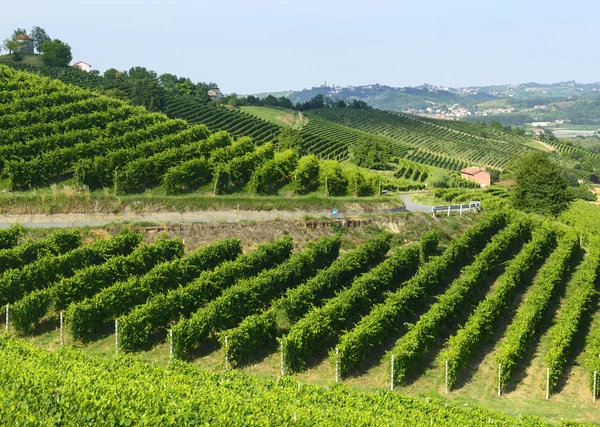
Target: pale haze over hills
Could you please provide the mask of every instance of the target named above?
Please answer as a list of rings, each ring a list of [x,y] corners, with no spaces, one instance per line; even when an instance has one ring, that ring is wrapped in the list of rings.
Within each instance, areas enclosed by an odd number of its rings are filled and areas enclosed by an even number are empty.
[[[96,2],[32,0],[25,7],[17,2],[7,2],[0,17],[1,36],[6,39],[17,26],[28,29],[35,25],[45,28],[51,36],[70,43],[75,60],[84,60],[100,71],[110,68],[125,69],[138,65],[163,73],[167,72],[189,77],[196,81],[213,81],[218,83],[224,92],[251,93],[312,87],[326,81],[342,86],[376,81],[393,86],[416,86],[425,82],[454,87],[535,81],[545,83],[569,80],[597,81],[598,56],[593,54],[597,40],[594,25],[586,23],[586,17],[595,16],[600,9],[596,2],[574,0],[568,4],[536,0],[526,2],[511,0],[498,4],[470,0],[457,2],[332,1],[324,2],[309,0],[303,2],[274,0],[201,2],[178,0],[167,2],[133,0],[126,2],[111,0]]]

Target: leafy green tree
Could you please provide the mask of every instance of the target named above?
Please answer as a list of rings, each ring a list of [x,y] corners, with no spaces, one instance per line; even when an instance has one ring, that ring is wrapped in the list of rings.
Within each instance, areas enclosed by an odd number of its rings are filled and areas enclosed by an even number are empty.
[[[2,47],[6,50],[11,54],[15,55],[16,58],[20,55],[20,51],[22,47],[22,45],[20,41],[14,40],[11,38],[4,40]]]
[[[343,195],[346,191],[348,184],[348,182],[341,166],[338,161],[332,160],[325,160],[320,163],[319,180],[321,184],[326,190],[326,194],[332,196]]]
[[[27,33],[25,29],[21,28],[18,28],[14,30],[12,35],[11,38],[13,39],[20,35],[27,35]]]
[[[293,176],[293,180],[294,192],[301,194],[307,193],[317,187],[319,182],[318,180],[319,170],[319,161],[315,155],[301,157],[296,168],[292,174]]]
[[[106,70],[103,75],[105,77],[114,79],[126,77],[123,74],[123,72],[121,72],[114,68],[110,68]]]
[[[563,175],[559,167],[551,162],[546,154],[540,151],[530,151],[514,162],[510,167],[516,183],[515,189],[512,193],[512,202],[515,207],[526,212],[532,212],[549,216],[556,216],[569,207],[573,199],[567,179]]]
[[[290,127],[285,127],[279,134],[277,138],[278,140],[277,146],[281,151],[289,149],[294,149],[300,157],[305,154],[304,150],[301,136],[300,131],[293,129]]]
[[[33,39],[34,47],[38,54],[41,53],[41,46],[44,42],[48,41],[52,40],[51,39],[44,29],[40,27],[36,26],[32,27],[31,36]]]
[[[48,40],[40,45],[40,50],[43,55],[42,57],[45,64],[51,66],[68,67],[72,59],[71,47],[67,44],[57,39],[52,40]]]
[[[355,163],[360,166],[371,169],[384,169],[387,167],[387,163],[390,159],[392,154],[391,145],[386,139],[365,136],[360,138],[359,139],[353,153]]]
[[[278,106],[282,108],[291,109],[293,109],[294,106],[292,101],[288,98],[284,96],[278,98]]]

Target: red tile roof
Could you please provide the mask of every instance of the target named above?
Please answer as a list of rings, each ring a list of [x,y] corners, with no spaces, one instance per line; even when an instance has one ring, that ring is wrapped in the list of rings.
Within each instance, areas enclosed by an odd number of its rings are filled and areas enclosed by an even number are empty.
[[[479,167],[468,167],[461,170],[461,173],[464,173],[470,175],[475,175],[481,172],[490,173]]]
[[[20,34],[13,39],[18,40],[33,40],[32,38],[24,34]]]

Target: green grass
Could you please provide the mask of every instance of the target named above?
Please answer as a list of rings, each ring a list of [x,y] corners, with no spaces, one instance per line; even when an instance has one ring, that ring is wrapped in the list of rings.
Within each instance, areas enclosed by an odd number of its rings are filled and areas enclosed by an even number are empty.
[[[22,193],[0,193],[0,214],[50,214],[73,213],[104,213],[169,211],[174,212],[236,210],[266,211],[275,210],[329,210],[335,207],[339,210],[358,209],[373,210],[379,208],[391,208],[404,206],[400,199],[392,196],[354,197],[350,196],[336,197],[325,197],[321,195],[312,194],[301,196],[286,197],[281,195],[260,196],[240,195],[211,196],[194,194],[175,196],[162,195],[149,192],[138,195],[129,195],[123,196],[98,193],[77,193],[68,195],[64,193],[53,194],[39,190]]]
[[[255,106],[239,107],[244,112],[251,114],[262,119],[276,124],[280,126],[289,126],[295,129],[301,129],[308,121],[304,115],[300,112],[285,109]]]

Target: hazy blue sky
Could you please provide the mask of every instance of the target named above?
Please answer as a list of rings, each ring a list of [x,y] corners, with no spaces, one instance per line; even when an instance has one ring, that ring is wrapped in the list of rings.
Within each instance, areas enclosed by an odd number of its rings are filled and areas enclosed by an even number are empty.
[[[468,0],[444,1],[264,0],[170,0],[108,0],[96,1],[68,0],[30,0],[26,2],[5,1],[0,16],[0,37],[7,38],[15,27],[41,26],[53,37],[70,43],[75,60],[83,60],[102,71],[108,68],[127,69],[138,64],[161,73],[168,72],[200,81],[216,81],[224,92],[250,93],[312,87],[326,82],[340,85],[378,83],[396,86],[418,85],[424,83],[457,86],[573,80],[588,82],[600,80],[599,36],[595,23],[600,7],[596,1],[512,0],[497,1]]]

